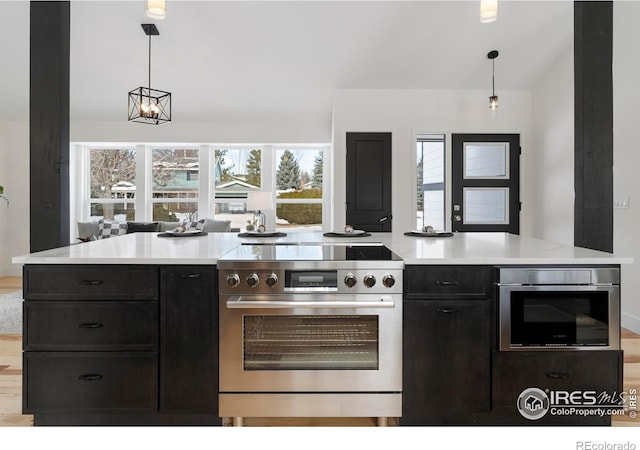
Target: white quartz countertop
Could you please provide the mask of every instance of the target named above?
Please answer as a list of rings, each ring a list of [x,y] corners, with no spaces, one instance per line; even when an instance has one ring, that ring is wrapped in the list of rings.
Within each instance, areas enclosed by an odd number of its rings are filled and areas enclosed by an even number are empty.
[[[242,243],[325,243],[358,244],[379,242],[385,245],[402,258],[406,264],[436,265],[441,264],[468,264],[475,265],[498,264],[625,264],[634,262],[632,258],[624,255],[618,255],[503,233],[455,233],[453,237],[417,237],[405,236],[401,233],[374,233],[367,237],[332,238],[324,237],[321,232],[289,232],[287,236],[276,238],[239,238],[236,233],[210,233],[205,236],[183,237],[158,237],[156,233],[137,233],[63,247],[15,257],[11,261],[16,264],[215,264],[220,257]]]

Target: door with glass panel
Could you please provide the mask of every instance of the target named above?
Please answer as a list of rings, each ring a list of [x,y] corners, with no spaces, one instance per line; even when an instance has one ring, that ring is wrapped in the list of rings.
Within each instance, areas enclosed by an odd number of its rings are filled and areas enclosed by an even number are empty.
[[[452,231],[468,232],[479,231],[519,233],[520,200],[519,195],[519,170],[520,140],[518,134],[452,134]]]

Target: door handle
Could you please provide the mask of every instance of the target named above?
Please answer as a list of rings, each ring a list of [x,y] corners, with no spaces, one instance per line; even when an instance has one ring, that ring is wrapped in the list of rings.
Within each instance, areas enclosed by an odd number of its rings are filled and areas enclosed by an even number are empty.
[[[293,301],[271,300],[255,300],[247,301],[242,299],[242,296],[232,297],[225,302],[228,309],[283,309],[306,308],[341,309],[347,308],[351,309],[368,308],[395,308],[395,301],[391,298],[382,296],[379,301]]]
[[[392,218],[392,216],[390,215],[386,216],[384,216],[381,218],[379,220],[380,223],[384,222]]]

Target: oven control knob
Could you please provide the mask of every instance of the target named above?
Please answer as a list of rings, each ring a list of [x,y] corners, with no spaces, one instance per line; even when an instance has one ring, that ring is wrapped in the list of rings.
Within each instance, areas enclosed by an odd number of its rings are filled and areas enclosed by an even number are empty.
[[[370,274],[365,275],[365,276],[363,281],[366,287],[371,288],[376,284],[376,280],[374,276]]]
[[[382,282],[385,287],[390,288],[394,286],[396,281],[393,275],[388,274],[383,276]]]
[[[258,285],[259,281],[258,275],[254,273],[254,274],[251,275],[247,277],[246,282],[248,286],[253,288],[254,287]]]
[[[240,282],[240,277],[236,274],[229,274],[226,278],[226,282],[228,286],[233,288],[238,286]]]
[[[278,278],[276,274],[274,273],[273,273],[267,277],[265,281],[268,286],[271,287],[275,286],[278,282]]]
[[[355,286],[357,282],[357,280],[355,276],[351,273],[349,273],[345,276],[344,280],[344,284],[348,287],[351,288]]]

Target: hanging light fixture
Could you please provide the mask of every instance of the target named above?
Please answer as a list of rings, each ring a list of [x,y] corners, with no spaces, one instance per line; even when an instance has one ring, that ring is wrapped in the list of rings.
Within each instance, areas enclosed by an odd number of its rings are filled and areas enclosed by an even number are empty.
[[[497,19],[498,11],[498,0],[480,0],[480,21],[483,23],[489,23],[493,22]]]
[[[499,53],[497,50],[491,50],[487,55],[488,58],[492,60],[492,94],[489,98],[489,108],[494,111],[498,108],[498,97],[495,93],[495,59],[498,57]]]
[[[129,92],[128,97],[128,120],[132,122],[144,123],[157,125],[171,121],[171,93],[151,88],[151,36],[160,34],[157,28],[154,24],[141,24],[146,35],[149,36],[149,74],[147,87],[139,87]]]
[[[166,17],[166,13],[165,0],[147,0],[146,5],[146,12],[147,16],[153,19],[163,19]]]

